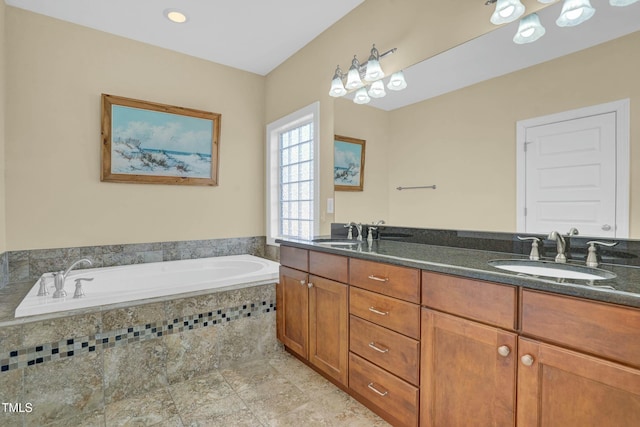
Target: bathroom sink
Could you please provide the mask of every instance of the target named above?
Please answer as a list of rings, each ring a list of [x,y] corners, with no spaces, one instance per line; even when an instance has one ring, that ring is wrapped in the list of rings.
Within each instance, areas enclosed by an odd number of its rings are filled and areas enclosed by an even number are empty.
[[[320,238],[312,240],[315,243],[336,246],[351,246],[356,245],[363,242],[361,241],[341,238]]]
[[[561,279],[588,280],[605,280],[617,277],[615,273],[605,270],[572,264],[564,264],[551,261],[520,259],[501,259],[488,261],[488,264],[499,269],[517,273]]]

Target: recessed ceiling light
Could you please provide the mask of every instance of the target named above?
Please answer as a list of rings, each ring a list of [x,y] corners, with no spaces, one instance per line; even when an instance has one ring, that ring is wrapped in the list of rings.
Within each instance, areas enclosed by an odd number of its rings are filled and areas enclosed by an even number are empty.
[[[164,15],[171,21],[175,23],[183,23],[187,21],[187,16],[183,13],[177,10],[173,9],[167,9],[164,11]]]

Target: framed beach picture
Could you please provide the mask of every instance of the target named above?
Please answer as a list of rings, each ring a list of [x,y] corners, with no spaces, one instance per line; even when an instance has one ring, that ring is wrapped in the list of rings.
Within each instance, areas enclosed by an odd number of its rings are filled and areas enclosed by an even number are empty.
[[[128,183],[143,183],[217,186],[218,182],[218,156],[221,114],[102,94],[102,158],[101,181]]]
[[[365,156],[365,140],[336,135],[334,137],[334,191],[363,191]]]

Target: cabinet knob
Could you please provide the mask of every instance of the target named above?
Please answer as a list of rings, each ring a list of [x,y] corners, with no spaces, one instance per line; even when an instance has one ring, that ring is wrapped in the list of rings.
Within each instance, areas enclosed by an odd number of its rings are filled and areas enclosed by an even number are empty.
[[[304,286],[306,283],[307,282],[303,279],[304,280],[300,280],[300,285]]]
[[[308,288],[312,288],[313,286],[313,284],[314,283],[310,282],[307,284]]]
[[[534,359],[531,355],[527,354],[526,354],[521,357],[521,361],[523,365],[528,366],[532,366],[534,362]]]
[[[510,348],[507,346],[505,345],[501,345],[503,346],[498,347],[498,352],[500,356],[507,357],[510,353]]]

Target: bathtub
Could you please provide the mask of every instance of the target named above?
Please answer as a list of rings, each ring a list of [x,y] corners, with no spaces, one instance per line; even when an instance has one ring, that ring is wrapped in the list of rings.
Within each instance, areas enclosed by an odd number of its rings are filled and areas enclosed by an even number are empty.
[[[252,285],[262,285],[277,282],[279,263],[250,255],[227,256],[99,268],[74,270],[67,277],[65,287],[68,296],[60,298],[53,298],[54,288],[52,272],[43,274],[34,285],[16,309],[15,318],[74,310],[191,293],[206,293],[215,290],[225,290]],[[85,297],[73,298],[76,278],[93,278],[93,280],[81,282]],[[41,278],[45,280],[48,296],[38,296]]]

